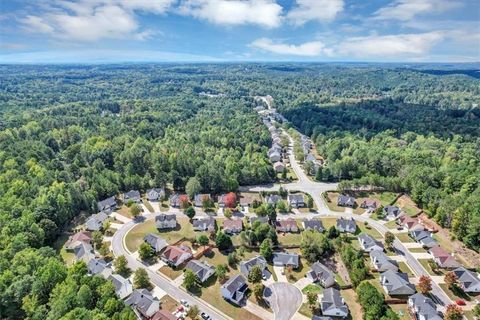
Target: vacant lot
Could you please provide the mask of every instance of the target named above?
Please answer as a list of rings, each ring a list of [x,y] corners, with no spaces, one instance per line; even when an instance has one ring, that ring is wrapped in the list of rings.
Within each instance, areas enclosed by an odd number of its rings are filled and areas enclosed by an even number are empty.
[[[416,216],[418,215],[423,211],[419,208],[418,208],[411,198],[406,195],[402,195],[402,196],[398,198],[396,202],[393,204],[395,205],[402,209],[407,215],[412,216]]]

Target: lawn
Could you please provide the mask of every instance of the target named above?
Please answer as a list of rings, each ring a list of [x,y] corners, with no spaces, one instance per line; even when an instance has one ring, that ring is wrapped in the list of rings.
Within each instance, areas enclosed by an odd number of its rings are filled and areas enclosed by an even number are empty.
[[[365,225],[365,223],[357,221],[357,230],[356,234],[362,233],[362,232],[367,234],[376,239],[383,239],[382,235],[374,228],[369,225]]]
[[[328,230],[330,227],[335,226],[336,226],[336,218],[321,218],[322,223],[325,229]]]
[[[75,256],[73,252],[67,252],[64,246],[67,241],[68,241],[69,235],[66,233],[62,233],[56,240],[53,244],[53,248],[55,249],[57,253],[59,253],[66,265],[69,265],[74,264],[73,263]]]
[[[294,283],[300,279],[304,278],[306,274],[310,269],[310,267],[307,263],[306,259],[300,257],[300,263],[298,268],[297,269],[293,269],[292,274],[289,276],[286,271],[286,275],[289,282]],[[295,252],[300,254],[299,249],[298,251],[294,250],[291,250],[291,252]]]
[[[408,248],[409,251],[413,253],[425,253],[428,251],[423,248]]]
[[[168,295],[165,295],[160,299],[161,309],[165,310],[169,312],[173,313],[179,305],[179,303],[174,299]]]
[[[295,245],[300,246],[301,240],[302,240],[302,236],[301,233],[286,233],[284,234],[278,234],[278,240],[280,245],[289,246]]]
[[[399,320],[410,320],[412,319],[408,311],[408,309],[407,304],[390,304],[389,307],[399,316]]]
[[[391,220],[393,221],[390,221],[384,224],[384,226],[390,229],[397,229],[398,225],[395,220]]]
[[[319,294],[323,292],[323,288],[319,285],[315,284],[310,284],[306,286],[306,287],[302,289],[302,293],[305,294],[309,294],[307,293],[312,292],[318,294]]]
[[[148,200],[144,198],[142,198],[142,202],[145,207],[152,213],[154,212],[154,209]]]
[[[413,277],[415,276],[414,274],[405,262],[401,261],[398,261],[399,270],[404,273],[407,273],[409,277]]]
[[[403,195],[393,204],[401,208],[407,215],[411,216],[415,216],[421,213],[422,210],[418,208],[411,198],[405,195]]]
[[[310,308],[308,303],[303,303],[299,309],[298,312],[308,318],[312,318],[314,314],[312,312]],[[321,313],[320,309],[319,307],[316,313],[315,311],[315,315],[319,315],[320,317]]]
[[[133,218],[131,214],[130,213],[130,208],[125,205],[123,205],[118,209],[114,211],[121,215],[130,219],[132,219]]]
[[[171,279],[173,280],[175,279],[183,273],[183,271],[182,269],[178,270],[175,270],[170,267],[166,265],[164,266],[162,266],[158,271],[165,275]]]
[[[404,233],[398,233],[394,235],[398,238],[399,242],[400,241],[404,243],[409,243],[416,242],[409,236],[408,232]]]
[[[428,262],[429,261],[434,261],[431,259],[418,259],[418,261],[425,269],[430,275],[432,275],[436,276],[445,274],[445,272],[440,268],[438,268],[438,272],[436,273],[433,271]]]
[[[337,205],[337,202],[339,194],[338,192],[326,192],[327,197],[326,198],[326,203],[330,210],[340,212],[344,212],[345,210],[345,208]]]
[[[460,289],[456,289],[453,291],[448,288],[447,284],[443,283],[439,284],[439,285],[448,296],[451,300],[456,301],[454,300],[462,299],[466,301],[471,301],[472,299],[473,298],[469,295],[465,293]]]

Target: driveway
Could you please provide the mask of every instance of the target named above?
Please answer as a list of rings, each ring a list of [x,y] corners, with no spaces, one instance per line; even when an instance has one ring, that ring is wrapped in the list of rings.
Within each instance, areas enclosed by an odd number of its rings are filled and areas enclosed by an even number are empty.
[[[267,301],[273,311],[276,320],[288,320],[292,318],[302,304],[303,296],[299,289],[293,285],[289,283],[281,282],[277,282],[265,288],[264,295],[265,300]]]
[[[288,284],[288,281],[284,273],[284,267],[274,266],[273,267],[274,273],[275,273],[277,277],[277,281],[280,282],[287,282]]]

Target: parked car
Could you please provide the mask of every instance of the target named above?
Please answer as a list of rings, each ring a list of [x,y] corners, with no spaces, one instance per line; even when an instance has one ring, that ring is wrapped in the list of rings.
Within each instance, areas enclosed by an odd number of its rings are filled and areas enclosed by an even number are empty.
[[[465,306],[466,304],[466,302],[464,300],[460,299],[459,299],[455,301],[457,305],[461,306]]]
[[[204,312],[202,312],[201,315],[202,319],[206,320],[210,320],[212,319],[209,315]]]

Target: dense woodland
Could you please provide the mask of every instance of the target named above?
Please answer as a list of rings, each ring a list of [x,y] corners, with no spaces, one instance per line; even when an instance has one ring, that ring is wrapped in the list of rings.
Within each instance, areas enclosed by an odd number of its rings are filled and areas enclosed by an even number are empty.
[[[128,189],[161,186],[182,190],[190,177],[197,177],[204,192],[234,191],[240,186],[274,181],[274,173],[265,155],[271,142],[269,134],[253,108],[255,95],[273,95],[276,107],[299,129],[313,138],[328,164],[317,177],[322,180],[341,180],[343,186],[368,184],[408,193],[433,216],[470,247],[480,250],[480,152],[479,147],[480,113],[473,106],[480,103],[479,80],[464,74],[453,74],[387,66],[377,66],[293,64],[146,65],[73,66],[0,66],[0,318],[59,319],[130,319],[132,313],[110,294],[112,289],[100,279],[87,277],[80,264],[67,269],[51,246],[67,225],[81,212],[94,213],[97,200]]]

